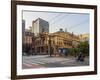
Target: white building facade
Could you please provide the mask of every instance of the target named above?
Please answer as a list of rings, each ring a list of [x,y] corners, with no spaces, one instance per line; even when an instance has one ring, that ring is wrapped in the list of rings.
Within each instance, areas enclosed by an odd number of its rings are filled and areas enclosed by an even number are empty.
[[[33,34],[38,35],[40,33],[44,32],[48,32],[49,34],[49,23],[46,21],[40,18],[36,19],[36,20],[32,22],[32,33],[35,33]]]

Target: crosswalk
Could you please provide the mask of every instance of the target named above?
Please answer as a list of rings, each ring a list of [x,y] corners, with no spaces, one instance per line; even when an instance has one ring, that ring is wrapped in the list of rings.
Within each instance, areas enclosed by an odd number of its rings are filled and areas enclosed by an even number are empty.
[[[48,60],[44,59],[40,60],[34,59],[35,60],[31,59],[29,60],[24,60],[22,65],[23,69],[30,68],[44,68],[44,66],[42,65],[48,64],[57,63],[64,64],[68,62],[73,62],[74,60],[67,59],[65,60],[57,60],[53,61],[55,60],[52,60],[48,59],[50,60],[46,59]]]
[[[23,57],[22,64],[22,68],[24,69],[37,68],[44,68],[49,67],[62,66],[62,67],[65,66],[76,66],[85,65],[89,65],[89,61],[87,59],[87,61],[83,63],[77,62],[75,58],[67,58],[55,57],[51,57],[43,56],[45,57],[41,56],[32,56],[34,57],[30,56],[32,57],[25,57],[27,56]]]
[[[32,63],[34,62],[32,62],[26,61],[22,63],[22,67],[23,69],[30,68],[44,68],[44,66],[40,65],[39,62],[34,63],[36,62]]]

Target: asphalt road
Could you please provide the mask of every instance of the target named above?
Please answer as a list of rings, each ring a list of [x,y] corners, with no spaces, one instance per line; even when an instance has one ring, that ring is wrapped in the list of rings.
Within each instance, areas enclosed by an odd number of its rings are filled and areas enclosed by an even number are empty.
[[[37,55],[33,56],[23,56],[22,61],[22,68],[24,69],[37,68],[46,68],[59,67],[67,67],[80,66],[88,66],[89,64],[89,59],[90,58],[86,57],[84,62],[76,61],[75,57],[49,57],[49,55]]]

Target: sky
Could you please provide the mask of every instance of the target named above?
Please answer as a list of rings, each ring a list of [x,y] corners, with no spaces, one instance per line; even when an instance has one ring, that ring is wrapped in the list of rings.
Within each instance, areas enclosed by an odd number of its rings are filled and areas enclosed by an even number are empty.
[[[77,13],[63,12],[43,12],[43,11],[41,12],[37,11],[39,12],[35,11],[23,11],[22,14],[22,19],[25,20],[25,28],[28,29],[30,25],[31,27],[32,25],[32,21],[36,20],[37,18],[41,18],[49,22],[49,32],[52,33],[58,31],[59,31],[60,27],[61,28],[65,31],[66,28],[67,32],[72,32],[76,34],[82,34],[89,33],[89,29],[90,25],[89,26],[90,22],[90,15],[87,13]]]

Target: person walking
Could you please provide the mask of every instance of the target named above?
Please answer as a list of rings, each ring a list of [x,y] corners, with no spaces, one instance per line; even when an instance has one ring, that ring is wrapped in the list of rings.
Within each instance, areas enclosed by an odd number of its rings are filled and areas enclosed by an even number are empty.
[[[81,51],[78,56],[77,61],[85,62],[84,61],[85,56],[82,54],[82,53]]]

